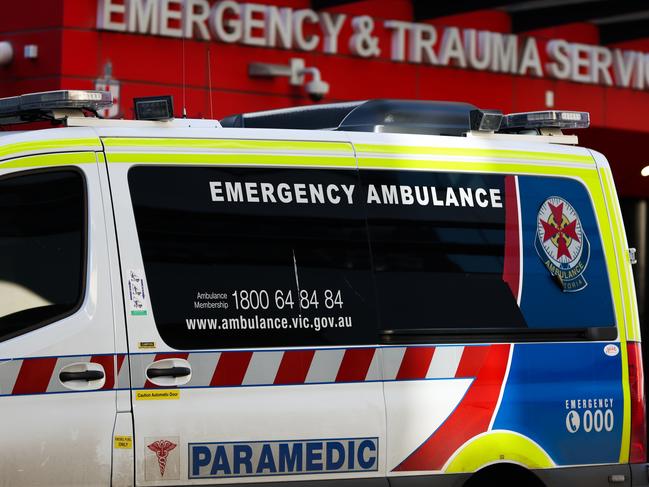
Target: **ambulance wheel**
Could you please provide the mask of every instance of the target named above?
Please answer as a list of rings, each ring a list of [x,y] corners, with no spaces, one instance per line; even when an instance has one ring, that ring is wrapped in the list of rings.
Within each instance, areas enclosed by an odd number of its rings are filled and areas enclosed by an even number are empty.
[[[464,487],[481,487],[492,486],[512,487],[516,486],[537,487],[544,487],[545,484],[533,473],[523,467],[513,464],[499,464],[487,467],[477,472],[473,475],[465,482]]]

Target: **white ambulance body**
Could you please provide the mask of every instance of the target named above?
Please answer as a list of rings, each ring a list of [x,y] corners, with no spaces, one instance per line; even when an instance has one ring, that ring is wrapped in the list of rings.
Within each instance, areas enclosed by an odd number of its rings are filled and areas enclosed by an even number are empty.
[[[494,133],[492,114],[461,105],[373,102],[329,108],[347,121],[323,126],[338,130],[297,130],[294,124],[322,124],[328,116],[323,109],[231,117],[222,122],[200,120],[118,121],[79,117],[69,108],[98,108],[102,93],[61,92],[58,106],[44,95],[32,95],[30,107],[0,108],[0,115],[38,120],[44,114],[65,119],[67,127],[0,133],[0,485],[209,485],[292,482],[325,485],[462,485],[466,482],[541,485],[647,485],[640,335],[629,253],[610,169],[603,155],[578,146],[546,119],[508,117],[512,133]],[[440,114],[440,121],[420,124],[430,113]],[[563,122],[582,120],[583,114],[568,113]],[[538,129],[547,135],[519,135]]]

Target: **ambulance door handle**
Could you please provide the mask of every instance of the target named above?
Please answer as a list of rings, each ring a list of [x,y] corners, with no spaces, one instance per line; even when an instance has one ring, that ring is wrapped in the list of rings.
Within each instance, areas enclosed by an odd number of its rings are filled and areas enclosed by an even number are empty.
[[[182,377],[187,376],[191,374],[191,369],[188,367],[179,367],[175,367],[165,368],[149,368],[147,371],[147,376],[149,379],[163,377]]]
[[[146,378],[154,384],[160,386],[179,386],[188,383],[191,379],[192,372],[190,364],[187,360],[176,358],[169,358],[160,360],[152,363],[147,367],[145,372]]]
[[[104,379],[105,375],[102,371],[90,370],[89,371],[79,372],[61,372],[59,375],[61,382],[77,381],[82,381],[80,380],[88,381],[99,380]]]
[[[59,372],[58,378],[60,382],[65,388],[78,391],[91,390],[98,390],[105,386],[105,371],[101,364],[90,362],[77,362],[63,367]]]

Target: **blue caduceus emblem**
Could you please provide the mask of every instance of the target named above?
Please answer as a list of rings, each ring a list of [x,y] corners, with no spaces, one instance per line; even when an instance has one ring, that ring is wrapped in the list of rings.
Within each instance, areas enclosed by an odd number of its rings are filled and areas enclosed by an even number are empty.
[[[590,247],[577,212],[569,202],[559,196],[553,196],[546,199],[540,207],[537,218],[537,229],[535,241],[535,248],[543,264],[561,285],[563,290],[567,292],[575,292],[583,289],[588,285],[584,275],[590,256]]]

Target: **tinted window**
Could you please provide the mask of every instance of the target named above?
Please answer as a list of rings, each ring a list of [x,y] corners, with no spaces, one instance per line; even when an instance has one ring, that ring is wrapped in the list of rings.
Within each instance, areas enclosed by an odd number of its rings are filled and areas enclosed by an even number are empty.
[[[156,326],[167,344],[179,349],[371,343],[377,340],[374,293],[371,281],[369,252],[363,204],[355,196],[359,192],[356,172],[341,170],[312,170],[188,167],[135,167],[129,171],[129,184]]]
[[[614,326],[610,289],[599,233],[589,196],[584,186],[575,180],[530,176],[522,177],[474,174],[362,170],[361,177],[367,208],[370,239],[382,329],[553,328],[561,329]]]
[[[0,180],[0,338],[6,339],[36,328],[72,312],[80,303],[83,292],[83,274],[85,255],[85,204],[83,177],[77,171],[48,171],[16,176]]]
[[[504,246],[505,238],[504,177],[420,172],[362,171],[362,177],[367,203],[369,228],[382,327],[386,329],[445,328],[525,327],[525,321],[508,286],[503,279]]]

